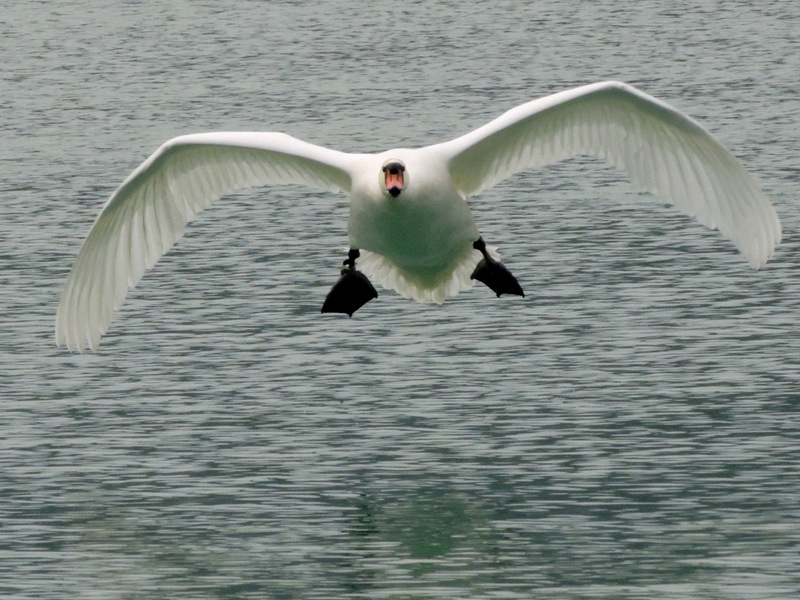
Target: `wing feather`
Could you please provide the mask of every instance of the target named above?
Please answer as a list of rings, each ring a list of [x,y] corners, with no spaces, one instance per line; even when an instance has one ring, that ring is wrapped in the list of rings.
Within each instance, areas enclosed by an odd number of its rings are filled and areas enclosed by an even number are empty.
[[[352,155],[319,147],[280,133],[207,133],[174,138],[163,145],[125,180],[109,199],[86,238],[69,276],[58,308],[56,320],[56,341],[72,350],[96,349],[116,310],[140,279],[183,234],[186,224],[200,211],[221,196],[242,188],[273,183],[303,183],[330,191],[350,191]]]
[[[764,264],[782,238],[780,223],[774,209],[756,181],[716,139],[697,123],[670,106],[628,85],[617,82],[603,82],[559,93],[516,107],[488,124],[454,140],[436,146],[448,160],[454,183],[465,196],[474,195],[522,169],[541,166],[580,154],[593,155],[627,171],[632,182],[668,200],[679,209],[711,228],[716,228],[736,245],[754,268]]]

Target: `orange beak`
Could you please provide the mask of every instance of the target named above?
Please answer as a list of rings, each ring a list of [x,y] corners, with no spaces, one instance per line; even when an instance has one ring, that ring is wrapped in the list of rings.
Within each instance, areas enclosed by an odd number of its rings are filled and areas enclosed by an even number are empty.
[[[393,197],[397,197],[402,192],[404,183],[403,172],[399,170],[392,171],[388,169],[385,173],[385,184],[388,191]]]

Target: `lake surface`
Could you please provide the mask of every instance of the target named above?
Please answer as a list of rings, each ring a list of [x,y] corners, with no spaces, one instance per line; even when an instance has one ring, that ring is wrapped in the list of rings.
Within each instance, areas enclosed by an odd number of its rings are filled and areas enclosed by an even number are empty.
[[[800,245],[797,201],[800,184],[800,4],[793,2],[324,2],[143,2],[30,2],[5,5],[0,22],[0,315],[0,596],[19,599],[272,598],[795,599],[800,595]],[[437,307],[412,303],[387,290],[350,319],[318,313],[347,248],[345,198],[298,187],[260,189],[225,198],[200,216],[181,241],[129,296],[97,354],[74,355],[54,347],[53,323],[60,290],[93,219],[114,188],[163,141],[178,134],[209,130],[275,130],[349,152],[450,140],[530,98],[610,77],[625,80],[689,113],[717,135],[762,181],[784,224],[784,241],[766,268],[753,272],[728,242],[628,185],[625,175],[586,158],[515,176],[471,202],[483,236],[500,249],[528,296],[503,299],[478,286]]]

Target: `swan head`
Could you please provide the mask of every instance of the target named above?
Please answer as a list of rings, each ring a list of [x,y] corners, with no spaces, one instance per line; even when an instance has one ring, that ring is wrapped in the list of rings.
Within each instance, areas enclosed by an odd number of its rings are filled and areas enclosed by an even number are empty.
[[[402,161],[395,159],[389,159],[382,164],[382,179],[384,188],[393,198],[397,198],[401,193],[406,185],[405,166]]]

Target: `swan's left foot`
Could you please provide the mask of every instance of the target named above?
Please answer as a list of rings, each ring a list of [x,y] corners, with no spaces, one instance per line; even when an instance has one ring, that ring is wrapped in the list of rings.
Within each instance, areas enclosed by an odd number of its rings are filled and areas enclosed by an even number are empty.
[[[473,243],[473,247],[481,252],[484,258],[479,262],[472,274],[470,278],[480,281],[486,285],[496,293],[498,297],[503,293],[518,295],[524,297],[524,292],[516,279],[506,267],[500,262],[493,259],[487,252],[485,243],[481,237]]]
[[[355,270],[355,261],[361,253],[356,249],[351,249],[342,269],[340,278],[330,291],[327,296],[321,310],[322,313],[344,313],[350,316],[365,304],[379,295],[367,277],[362,272]]]

